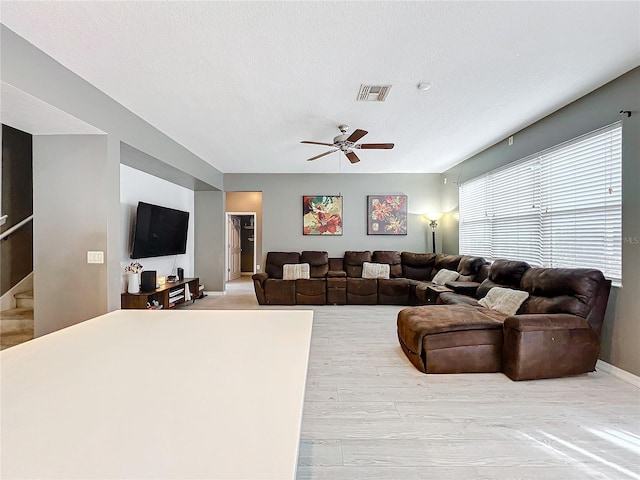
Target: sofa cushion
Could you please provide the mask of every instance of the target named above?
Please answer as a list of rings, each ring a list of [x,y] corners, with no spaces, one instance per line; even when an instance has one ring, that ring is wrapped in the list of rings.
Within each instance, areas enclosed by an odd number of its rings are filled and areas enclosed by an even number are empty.
[[[433,279],[432,282],[438,285],[443,285],[447,282],[455,281],[459,276],[458,272],[446,269],[440,269]]]
[[[389,274],[390,268],[389,264],[383,263],[378,263],[364,262],[362,270],[362,278],[376,279],[374,278],[389,279]]]
[[[298,264],[287,264],[283,265],[283,280],[310,279],[309,267],[309,263],[300,263]]]
[[[488,309],[464,305],[433,305],[429,306],[412,307],[399,311],[397,324],[399,336],[410,350],[418,354],[422,353],[423,339],[425,335],[439,334],[456,331],[492,329],[501,329],[506,316]]]
[[[488,277],[482,282],[477,291],[476,296],[479,299],[484,297],[490,289],[496,286],[519,289],[521,280],[524,273],[531,268],[528,263],[520,261],[513,261],[501,259],[497,259],[493,263],[490,268]]]
[[[500,287],[494,287],[488,292],[486,296],[478,301],[479,304],[485,307],[505,314],[509,316],[515,315],[522,304],[529,296],[528,292]]]
[[[364,262],[371,262],[371,251],[346,251],[344,255],[344,269],[346,272],[348,277],[357,278],[362,278],[362,266]]]
[[[485,259],[481,257],[467,256],[463,256],[460,261],[457,270],[461,276],[470,277],[468,281],[473,281],[478,272],[482,266],[486,263]]]
[[[432,271],[435,265],[436,255],[431,253],[425,254],[420,253],[402,252],[401,254],[402,270],[402,275],[404,278],[423,281],[429,281],[432,277]]]
[[[598,270],[591,269],[531,268],[523,275],[521,285],[523,290],[529,292],[530,296],[522,307],[522,313],[567,313],[586,318],[596,297],[596,293],[601,283],[606,282],[602,273]]]
[[[434,267],[435,273],[442,269],[457,271],[460,262],[462,258],[462,255],[437,254]]]
[[[283,279],[283,264],[289,264],[300,263],[300,254],[297,252],[268,252],[266,260],[265,272],[267,273],[270,278],[279,279]]]
[[[373,251],[372,261],[376,263],[382,263],[390,265],[389,278],[398,278],[402,277],[402,262],[400,252],[396,251]]]
[[[329,270],[329,259],[327,251],[303,251],[301,255],[301,263],[308,263],[310,267],[310,278],[322,278],[326,276]]]

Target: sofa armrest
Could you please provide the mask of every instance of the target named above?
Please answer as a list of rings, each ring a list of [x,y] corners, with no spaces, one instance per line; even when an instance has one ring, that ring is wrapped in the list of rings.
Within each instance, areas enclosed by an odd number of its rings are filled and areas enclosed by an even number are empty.
[[[513,380],[529,380],[560,377],[583,374],[594,370],[600,351],[600,338],[584,318],[569,314],[524,314],[507,317],[504,322],[503,339],[503,372]]]
[[[256,298],[259,304],[262,305],[266,304],[266,299],[265,295],[264,286],[266,281],[269,277],[267,273],[261,272],[253,275],[252,278],[254,286],[254,290],[256,295]]]
[[[253,282],[257,281],[261,284],[263,284],[266,279],[269,278],[267,273],[261,272],[253,275],[252,278],[255,281]]]
[[[453,292],[446,292],[439,295],[438,299],[437,304],[452,305],[462,305],[479,306],[478,301],[473,297]]]
[[[476,282],[462,281],[454,281],[452,282],[447,282],[445,285],[456,293],[472,297],[475,297],[477,289],[481,283]]]
[[[522,332],[541,331],[564,330],[589,329],[591,328],[588,322],[583,318],[576,315],[568,314],[523,314],[508,317],[504,323],[504,327],[513,329]]]
[[[326,277],[331,278],[339,278],[346,277],[347,275],[345,271],[341,270],[329,270],[326,276]]]

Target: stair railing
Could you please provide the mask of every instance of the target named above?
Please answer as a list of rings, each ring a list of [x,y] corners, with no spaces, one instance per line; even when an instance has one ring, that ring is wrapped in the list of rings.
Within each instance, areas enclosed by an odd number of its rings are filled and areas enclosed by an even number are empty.
[[[30,216],[21,221],[1,234],[0,235],[0,241],[4,239],[20,228],[24,225],[33,220],[33,215],[30,215]]]

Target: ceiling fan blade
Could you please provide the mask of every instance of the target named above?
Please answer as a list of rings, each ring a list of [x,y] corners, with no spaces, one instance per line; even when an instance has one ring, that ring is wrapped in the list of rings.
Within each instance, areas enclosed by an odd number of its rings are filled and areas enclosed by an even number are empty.
[[[360,160],[354,152],[350,151],[346,152],[345,153],[345,154],[351,163],[354,164],[360,161]]]
[[[367,131],[356,129],[346,140],[346,141],[355,143],[356,142],[368,133]]]
[[[318,142],[312,141],[302,141],[299,143],[307,144],[311,144],[327,146],[333,146],[333,144],[327,143]]]
[[[308,161],[312,161],[334,152],[338,150],[337,149],[333,149],[335,150],[328,151],[319,155],[312,157],[306,160]]]
[[[381,143],[377,144],[360,144],[357,148],[364,149],[390,149],[394,148],[394,144],[392,143]]]

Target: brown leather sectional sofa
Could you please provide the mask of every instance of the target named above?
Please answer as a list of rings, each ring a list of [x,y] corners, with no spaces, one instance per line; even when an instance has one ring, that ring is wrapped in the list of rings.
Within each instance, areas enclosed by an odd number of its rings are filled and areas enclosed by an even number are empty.
[[[481,267],[487,263],[483,258],[457,255],[387,251],[346,251],[343,258],[330,258],[325,251],[303,251],[302,253],[294,252],[268,252],[264,272],[253,275],[254,288],[258,302],[262,305],[318,305],[331,304],[342,305],[346,304],[369,305],[383,304],[390,305],[420,305],[425,303],[425,289],[439,270],[444,269],[460,272],[461,280],[466,282],[476,280]],[[283,265],[309,263],[310,278],[301,278],[294,280],[283,280]],[[362,278],[363,262],[389,264],[389,278]]]
[[[593,371],[600,352],[600,335],[611,284],[600,271],[591,269],[535,268],[524,262],[497,260],[490,267],[484,266],[478,276],[487,276],[477,287],[474,296],[451,293],[440,293],[437,305],[404,309],[398,315],[398,335],[402,349],[414,366],[425,373],[504,372],[513,380],[526,380],[576,375]],[[483,306],[478,303],[496,285],[529,293],[515,315],[507,315]]]
[[[385,304],[392,305],[417,305],[400,311],[397,318],[398,336],[401,348],[416,368],[425,373],[449,373],[504,372],[515,381],[576,375],[593,371],[600,352],[600,336],[611,285],[597,269],[535,268],[521,261],[496,260],[490,265],[482,258],[468,256],[387,251],[346,251],[343,258],[329,258],[327,252],[307,251],[303,252],[268,252],[265,272],[252,276],[258,302],[263,305]],[[495,286],[529,293],[514,315],[509,315],[483,306],[479,302]],[[433,290],[432,278],[442,269],[457,271],[460,275],[457,281],[446,284],[450,291],[439,294],[436,305],[427,305],[426,291]],[[389,265],[389,278],[362,278],[364,261]],[[283,265],[309,263],[309,278],[283,280]]]

